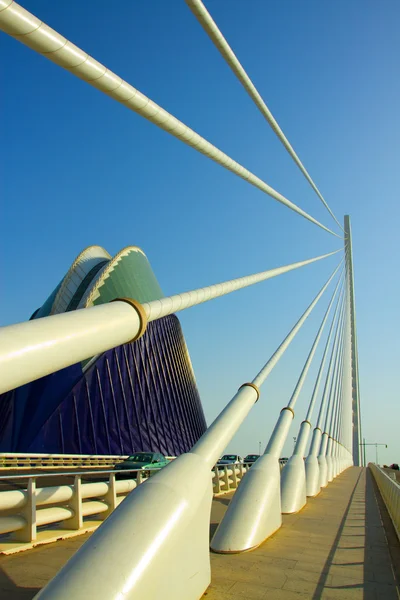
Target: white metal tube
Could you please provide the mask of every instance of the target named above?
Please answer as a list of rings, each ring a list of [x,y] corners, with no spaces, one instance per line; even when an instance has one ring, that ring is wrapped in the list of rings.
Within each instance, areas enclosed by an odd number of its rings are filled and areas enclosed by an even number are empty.
[[[254,388],[246,385],[240,389],[225,408],[193,447],[191,453],[201,456],[210,468],[214,465],[227,445],[242,423],[258,398],[258,394]]]
[[[55,486],[39,488],[36,489],[36,506],[42,506],[56,503],[68,502],[73,496],[73,486],[64,485],[62,486]]]
[[[135,308],[126,302],[118,301],[81,310],[78,310],[0,328],[0,393],[4,392],[39,378],[136,338],[141,330],[142,324],[141,317]],[[202,288],[143,304],[148,320],[151,321],[277,276],[330,256],[339,251],[327,254],[270,270]]]
[[[22,385],[102,352],[134,338],[140,328],[139,314],[126,302],[114,302],[82,310],[78,310],[0,328],[0,393]]]
[[[83,516],[87,516],[95,514],[99,514],[108,510],[108,505],[106,502],[98,501],[91,501],[87,502],[83,502],[82,505],[82,512]]]
[[[282,522],[281,511],[279,456],[287,436],[294,414],[292,408],[286,406],[281,412],[264,454],[252,467],[235,494],[212,540],[211,547],[216,552],[243,552],[257,546],[279,528]],[[293,339],[339,269],[339,265],[295,325],[278,349],[252,382],[257,387],[261,385]]]
[[[294,408],[298,397],[301,391],[310,367],[317,348],[325,326],[333,302],[339,285],[342,278],[339,278],[333,294],[326,311],[311,348],[308,356],[305,363],[290,400],[287,407]]]
[[[23,490],[10,490],[6,491],[0,492],[0,511],[3,511],[12,509],[23,508],[27,501],[27,492]]]
[[[66,520],[74,516],[74,512],[72,509],[65,507],[50,507],[52,508],[39,509],[36,513],[36,523],[38,527],[44,525],[50,524],[56,522]]]
[[[309,452],[305,462],[306,492],[306,496],[314,497],[320,492],[319,482],[319,465],[317,457],[320,446],[322,433],[321,426],[324,407],[324,393],[323,395],[319,412],[318,423],[314,429]],[[338,328],[340,319],[339,314],[339,308],[343,306],[343,289],[337,301],[328,336],[313,391],[312,397],[306,418],[306,422],[310,420],[313,409],[318,393],[332,336],[335,328],[335,323]]]
[[[107,494],[110,485],[106,482],[95,482],[93,483],[85,483],[81,485],[81,495],[83,499],[101,497]]]
[[[317,399],[321,381],[328,353],[329,348],[333,333],[336,320],[342,300],[343,288],[337,302],[331,323],[323,354],[317,376],[314,386],[313,391],[308,410],[306,416],[306,420],[310,421],[312,417],[314,407]]]
[[[322,288],[292,329],[286,337],[279,347],[266,364],[254,379],[252,383],[259,387],[265,380],[283,354],[310,314],[335,275],[340,265],[339,265]]]
[[[26,525],[26,520],[22,516],[16,515],[11,516],[0,517],[0,534],[9,533],[23,529]]]
[[[302,424],[293,455],[283,469],[281,480],[281,508],[283,513],[299,512],[306,502],[306,492],[305,469],[303,455],[307,442],[311,425],[308,421]],[[309,353],[288,405],[288,409],[293,409],[300,393],[322,334],[341,280],[340,276],[338,281]],[[289,427],[282,438],[279,448],[279,455],[286,440],[289,429]],[[275,435],[275,430],[271,437],[272,440]]]
[[[352,254],[352,242],[350,218],[347,214],[344,218],[345,242],[347,272],[349,321],[350,335],[351,352],[349,357],[351,368],[352,394],[352,452],[354,459],[354,463],[357,467],[363,464],[362,453],[360,453],[360,445],[362,437],[361,428],[360,399],[359,380],[358,357],[356,321],[355,301],[353,259]]]
[[[315,184],[277,122],[268,108],[254,85],[208,11],[201,0],[186,0],[187,4],[227,63],[241,83],[264,117],[310,184],[332,217],[343,231],[343,229]]]
[[[104,93],[153,123],[256,187],[276,200],[336,237],[340,237],[252,173],[136,89],[33,15],[15,2],[8,0],[0,0],[0,27],[3,31]]]

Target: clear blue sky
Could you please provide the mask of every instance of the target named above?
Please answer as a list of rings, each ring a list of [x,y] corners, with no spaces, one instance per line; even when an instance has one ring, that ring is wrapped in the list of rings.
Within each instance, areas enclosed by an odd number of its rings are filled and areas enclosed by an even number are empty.
[[[97,243],[113,254],[126,245],[137,244],[147,253],[165,294],[187,290],[314,256],[340,247],[339,241],[140,117],[2,33],[1,102],[1,246],[1,320],[3,325],[25,320],[41,305],[83,247]],[[367,441],[388,443],[388,450],[380,451],[381,462],[400,462],[398,365],[399,361],[399,155],[400,120],[399,37],[400,4],[395,0],[342,0],[332,3],[309,0],[210,1],[206,5],[338,218],[349,213],[352,217],[363,429]],[[123,2],[26,0],[21,4],[132,84],[329,227],[336,225],[183,2]],[[292,326],[338,262],[336,257],[180,314],[208,422],[218,414],[242,382],[252,379]],[[262,397],[228,449],[242,453],[258,451],[258,441],[265,445],[281,408],[287,403],[328,300],[325,296],[263,388]],[[297,405],[294,436],[305,412],[316,371],[316,363]],[[292,436],[284,452],[290,454]]]

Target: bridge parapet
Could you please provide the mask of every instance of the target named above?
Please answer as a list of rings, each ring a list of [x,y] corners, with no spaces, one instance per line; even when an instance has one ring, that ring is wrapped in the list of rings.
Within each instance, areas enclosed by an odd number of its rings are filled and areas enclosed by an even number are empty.
[[[387,473],[376,464],[370,463],[368,466],[372,472],[392,521],[397,535],[400,541],[400,484],[395,480],[390,477],[388,473]]]

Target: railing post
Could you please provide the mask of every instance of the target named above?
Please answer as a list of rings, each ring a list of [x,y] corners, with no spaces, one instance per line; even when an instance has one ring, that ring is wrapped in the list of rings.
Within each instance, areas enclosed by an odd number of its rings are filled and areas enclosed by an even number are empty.
[[[69,505],[74,512],[74,516],[68,519],[63,522],[63,526],[67,529],[80,530],[83,526],[82,499],[81,475],[76,475],[74,479],[73,490],[73,495]]]
[[[29,478],[26,492],[27,494],[27,501],[21,512],[21,516],[25,519],[26,523],[24,528],[14,533],[14,539],[23,542],[31,542],[35,541],[37,536],[36,519],[36,478]]]
[[[226,464],[224,467],[223,484],[223,491],[229,491],[230,487],[229,482],[228,468]]]
[[[115,473],[110,473],[109,478],[108,487],[108,491],[104,498],[105,501],[108,505],[108,510],[101,515],[103,519],[107,518],[113,511],[117,506],[116,500],[117,500],[116,488]]]
[[[219,475],[219,471],[217,466],[215,466],[213,470],[214,472],[213,484],[213,488],[214,494],[219,494],[221,491],[220,479]]]

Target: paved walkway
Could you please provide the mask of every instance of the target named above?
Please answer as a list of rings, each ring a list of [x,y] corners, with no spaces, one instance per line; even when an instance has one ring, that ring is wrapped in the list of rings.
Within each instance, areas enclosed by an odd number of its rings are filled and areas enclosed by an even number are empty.
[[[370,474],[360,468],[352,468],[343,473],[297,515],[285,516],[282,528],[271,538],[255,551],[238,555],[211,555],[213,581],[202,600],[320,600],[400,600],[393,564],[400,566],[400,547],[385,513]],[[40,547],[15,555],[0,558],[0,597],[9,600],[30,600],[58,570],[89,536],[84,535],[72,539]],[[211,532],[215,529],[229,502],[229,497],[225,496],[213,501]]]

